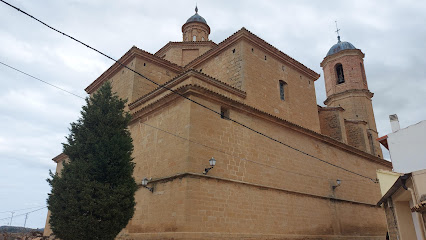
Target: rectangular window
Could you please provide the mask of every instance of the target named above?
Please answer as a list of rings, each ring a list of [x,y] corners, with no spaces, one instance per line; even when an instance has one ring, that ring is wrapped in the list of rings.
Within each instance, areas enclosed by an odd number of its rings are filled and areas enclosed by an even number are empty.
[[[279,82],[280,92],[280,99],[284,101],[285,101],[285,89],[286,83],[284,81],[280,80]]]
[[[227,109],[223,107],[221,107],[221,118],[224,119],[229,120],[229,109]]]

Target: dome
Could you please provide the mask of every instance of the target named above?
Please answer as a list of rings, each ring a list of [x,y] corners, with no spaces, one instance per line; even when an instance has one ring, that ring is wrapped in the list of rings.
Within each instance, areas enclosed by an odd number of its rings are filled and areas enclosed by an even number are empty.
[[[195,22],[199,22],[203,23],[207,25],[207,23],[205,19],[198,14],[198,8],[196,7],[195,9],[196,13],[187,20],[186,23]]]
[[[331,47],[326,56],[326,57],[337,53],[343,50],[352,49],[357,49],[351,43],[347,42],[342,42],[340,41],[340,37],[338,37],[338,43],[337,43]]]

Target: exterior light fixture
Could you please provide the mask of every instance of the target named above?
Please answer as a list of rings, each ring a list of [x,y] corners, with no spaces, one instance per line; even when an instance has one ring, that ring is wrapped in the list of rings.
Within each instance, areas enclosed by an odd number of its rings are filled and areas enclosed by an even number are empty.
[[[153,193],[154,189],[152,186],[151,188],[147,186],[149,182],[149,181],[146,177],[142,180],[141,185],[146,188]]]
[[[216,163],[216,160],[212,157],[209,161],[209,163],[211,167],[207,168],[205,168],[205,170],[203,172],[204,176],[205,175],[212,169],[213,169]]]
[[[341,180],[339,179],[336,180],[336,185],[332,186],[333,190],[334,190],[341,185]]]

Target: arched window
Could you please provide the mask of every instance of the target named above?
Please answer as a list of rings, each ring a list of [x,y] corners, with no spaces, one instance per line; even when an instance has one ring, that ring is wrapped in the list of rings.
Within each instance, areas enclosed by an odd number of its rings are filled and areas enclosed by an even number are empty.
[[[337,84],[340,84],[345,82],[343,68],[342,64],[338,63],[335,67],[337,79]]]
[[[196,36],[194,34],[193,39],[193,41],[196,41]]]
[[[202,39],[203,42],[205,40],[203,36]]]
[[[285,101],[286,95],[286,87],[287,83],[281,80],[279,81],[280,95],[280,99],[284,101]]]

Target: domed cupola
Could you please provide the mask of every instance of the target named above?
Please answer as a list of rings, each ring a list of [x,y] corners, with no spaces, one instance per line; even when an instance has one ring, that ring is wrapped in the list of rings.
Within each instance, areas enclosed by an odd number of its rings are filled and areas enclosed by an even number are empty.
[[[198,14],[198,7],[196,6],[194,15],[190,17],[182,27],[183,39],[183,41],[208,41],[208,37],[210,33],[210,28],[207,23],[207,22],[203,17]]]
[[[355,46],[348,42],[343,42],[340,40],[340,36],[338,36],[338,43],[335,44],[331,47],[326,56],[327,57],[334,54],[339,52],[343,50],[352,49],[356,49]]]
[[[187,20],[186,23],[193,22],[201,22],[207,24],[206,20],[201,16],[198,13],[198,8],[197,5],[195,9],[196,13]]]

